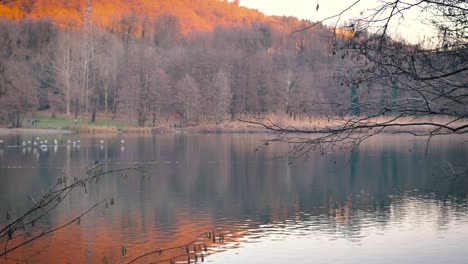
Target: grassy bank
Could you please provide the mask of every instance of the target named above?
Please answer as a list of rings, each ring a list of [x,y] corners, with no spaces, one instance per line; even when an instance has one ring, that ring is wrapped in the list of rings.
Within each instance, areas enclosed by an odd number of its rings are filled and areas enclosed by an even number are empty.
[[[95,122],[91,123],[89,118],[76,119],[65,116],[50,117],[50,115],[40,115],[35,118],[38,122],[33,125],[29,120],[24,120],[22,130],[33,129],[62,130],[69,130],[81,133],[115,133],[119,132],[130,133],[141,133],[145,134],[169,132],[231,133],[259,133],[272,132],[259,125],[240,121],[239,120],[258,122],[263,122],[267,124],[285,128],[294,128],[300,130],[318,130],[332,126],[336,127],[342,125],[342,119],[299,115],[293,117],[285,115],[271,114],[267,114],[260,117],[249,115],[242,115],[236,116],[234,120],[214,121],[207,121],[194,125],[180,127],[176,122],[169,123],[164,122],[155,127],[137,127],[130,124],[126,120],[118,119],[112,119],[108,117],[98,117]],[[438,116],[433,117],[413,118],[403,118],[398,120],[399,123],[434,122],[442,124],[450,121],[449,119]],[[386,129],[385,132],[428,132],[435,128],[432,126],[418,126],[416,127],[394,127]],[[390,121],[393,117],[380,117],[370,121],[381,123]],[[466,119],[456,123],[466,123]]]
[[[70,131],[82,133],[116,133],[118,132],[135,133],[171,132],[169,125],[154,128],[152,127],[140,127],[132,126],[128,121],[120,119],[113,119],[109,117],[98,116],[95,122],[90,122],[90,117],[80,118],[75,121],[74,117],[62,116],[51,117],[50,114],[42,114],[44,115],[39,115],[33,118],[25,118],[22,124],[22,127],[18,129],[14,129],[11,131],[25,131],[29,130],[42,131]],[[36,122],[31,122],[33,120]]]
[[[28,128],[51,129],[58,129],[73,130],[78,128],[82,126],[109,127],[122,128],[128,124],[124,120],[101,119],[96,119],[96,121],[92,123],[87,119],[77,119],[76,122],[73,118],[62,116],[53,117],[41,115],[33,118],[38,121],[37,124],[33,125],[25,119],[23,122],[23,128]]]

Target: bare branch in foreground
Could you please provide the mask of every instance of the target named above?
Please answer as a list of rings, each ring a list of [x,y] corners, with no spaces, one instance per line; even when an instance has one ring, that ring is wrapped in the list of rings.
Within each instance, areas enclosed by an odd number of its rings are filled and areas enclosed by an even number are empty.
[[[112,197],[101,200],[79,215],[66,223],[58,227],[43,231],[36,235],[26,228],[35,227],[36,223],[45,216],[50,213],[61,204],[64,199],[69,196],[72,191],[80,187],[87,193],[87,186],[93,182],[97,184],[99,177],[119,172],[123,172],[132,170],[141,171],[145,168],[146,164],[138,164],[133,167],[127,168],[104,171],[102,164],[98,164],[87,169],[77,177],[71,179],[67,176],[62,176],[58,177],[57,181],[36,203],[30,195],[30,199],[34,202],[33,206],[26,212],[22,215],[14,219],[6,217],[11,222],[0,230],[0,243],[4,244],[4,250],[0,253],[0,257],[7,257],[7,254],[43,236],[61,229],[75,222],[79,223],[84,216],[94,209],[103,204],[107,207],[114,204],[114,198]],[[26,238],[26,241],[18,243],[11,248],[8,248],[9,241],[16,242],[18,238]],[[21,231],[19,235],[14,235]]]

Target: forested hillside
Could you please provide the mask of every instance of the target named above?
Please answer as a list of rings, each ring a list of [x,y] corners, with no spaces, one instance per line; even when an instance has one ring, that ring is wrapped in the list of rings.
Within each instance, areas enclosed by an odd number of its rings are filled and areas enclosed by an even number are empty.
[[[345,74],[344,69],[347,59],[329,53],[330,29],[320,25],[309,30],[290,35],[294,29],[310,25],[310,22],[288,17],[268,17],[257,11],[241,7],[236,3],[214,0],[192,1],[188,0],[170,1],[121,1],[99,0],[90,1],[87,9],[84,1],[21,0],[0,5],[0,111],[3,121],[19,127],[23,118],[40,110],[47,110],[54,114],[64,114],[77,117],[90,115],[93,121],[97,113],[108,113],[115,118],[126,119],[139,126],[152,126],[170,119],[177,119],[183,124],[194,124],[204,120],[222,120],[243,113],[285,113],[311,111],[311,105],[329,100],[349,102],[351,92],[338,92],[340,84],[335,77]]]
[[[230,3],[226,1],[210,0],[179,0],[175,1],[165,0],[92,0],[90,3],[92,11],[90,17],[93,22],[99,26],[108,27],[114,25],[123,17],[132,15],[141,18],[146,18],[149,20],[162,14],[169,13],[180,18],[182,32],[197,31],[211,31],[215,26],[222,25],[232,26],[237,25],[250,24],[254,22],[272,22],[278,19],[266,16],[256,10],[246,8],[238,6],[238,3]],[[0,5],[0,15],[10,19],[35,18],[48,17],[53,19],[53,22],[63,27],[72,27],[74,28],[82,26],[84,22],[85,4],[85,0],[17,0],[5,5]]]

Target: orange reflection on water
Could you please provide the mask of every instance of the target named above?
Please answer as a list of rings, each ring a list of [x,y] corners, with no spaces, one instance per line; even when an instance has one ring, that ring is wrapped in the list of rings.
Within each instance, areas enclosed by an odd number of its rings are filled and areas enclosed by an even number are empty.
[[[146,253],[160,249],[179,247],[165,252],[161,255],[153,254],[142,259],[140,263],[145,263],[149,261],[168,260],[182,255],[185,260],[187,256],[185,246],[178,247],[191,242],[200,237],[196,242],[196,250],[204,249],[203,243],[210,247],[213,243],[205,234],[210,231],[213,226],[212,217],[208,215],[202,219],[198,219],[196,223],[190,220],[190,214],[180,211],[176,213],[174,224],[175,228],[169,235],[150,230],[157,230],[156,222],[140,218],[137,210],[133,210],[130,217],[123,216],[114,218],[110,224],[104,217],[94,217],[93,223],[87,223],[87,216],[83,217],[80,224],[74,223],[64,228],[35,240],[31,243],[21,247],[7,255],[7,263],[15,263],[19,260],[30,263],[102,263],[104,258],[109,263],[117,263],[121,257],[123,245],[126,249],[126,257],[122,259],[123,264]],[[69,215],[61,214],[54,220],[54,227],[59,226],[64,223],[70,221]],[[26,240],[23,236],[19,236],[8,243],[8,248],[12,248]],[[121,227],[128,226],[127,221],[132,221],[132,231],[127,231]],[[47,230],[47,227],[36,226],[37,230]],[[190,244],[191,258],[193,259],[193,244]],[[32,237],[39,235],[39,231],[32,233]],[[1,258],[0,263],[4,263],[6,258]]]

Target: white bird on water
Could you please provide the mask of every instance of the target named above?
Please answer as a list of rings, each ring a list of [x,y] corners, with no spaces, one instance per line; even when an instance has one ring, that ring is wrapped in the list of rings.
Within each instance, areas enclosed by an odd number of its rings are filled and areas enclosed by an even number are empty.
[[[123,139],[121,139],[121,144],[124,144],[125,142],[125,140]]]
[[[24,146],[26,146],[26,141],[23,141],[22,144]]]
[[[57,145],[58,145],[58,143],[57,139],[54,139],[54,144]]]
[[[38,145],[36,141],[35,142],[34,140],[33,145]]]
[[[101,139],[100,142],[100,144],[104,144],[104,140]]]
[[[80,143],[80,140],[75,141],[78,143]]]

